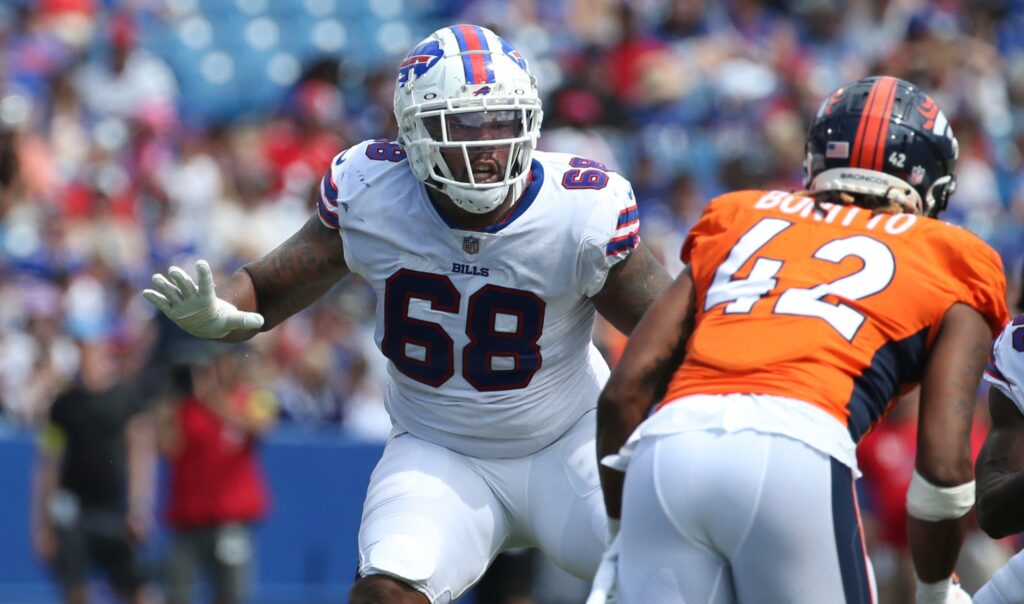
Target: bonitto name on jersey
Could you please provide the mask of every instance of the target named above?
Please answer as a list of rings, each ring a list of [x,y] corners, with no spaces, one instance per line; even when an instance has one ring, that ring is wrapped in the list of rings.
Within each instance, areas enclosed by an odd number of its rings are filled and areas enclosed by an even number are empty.
[[[813,218],[814,221],[840,225],[845,227],[864,228],[874,231],[877,227],[892,235],[901,235],[919,222],[917,215],[910,213],[876,213],[852,204],[834,204],[830,202],[817,202],[813,199],[784,191],[769,191],[757,200],[753,207],[759,210],[775,210],[788,215],[798,215],[802,218]]]
[[[463,274],[486,277],[489,276],[490,269],[486,267],[479,267],[467,264],[453,262],[451,272],[458,274]]]

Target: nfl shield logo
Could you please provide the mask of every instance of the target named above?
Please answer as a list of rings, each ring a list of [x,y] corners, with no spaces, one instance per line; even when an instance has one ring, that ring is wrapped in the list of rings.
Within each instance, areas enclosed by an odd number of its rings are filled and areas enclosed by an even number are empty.
[[[464,251],[469,254],[475,254],[479,252],[480,243],[480,239],[472,236],[468,236],[463,238],[462,246]]]

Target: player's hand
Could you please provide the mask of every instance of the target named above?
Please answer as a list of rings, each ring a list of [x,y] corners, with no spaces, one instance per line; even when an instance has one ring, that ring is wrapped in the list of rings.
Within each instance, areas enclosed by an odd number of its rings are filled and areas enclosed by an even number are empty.
[[[620,537],[616,535],[607,549],[596,572],[591,590],[585,604],[615,604],[617,600],[617,571],[619,556],[619,547]]]
[[[264,317],[257,313],[240,311],[232,304],[216,296],[212,273],[205,260],[196,261],[197,284],[182,268],[171,266],[166,277],[159,273],[153,275],[152,280],[153,289],[144,289],[142,296],[159,309],[180,327],[194,336],[209,339],[219,339],[238,329],[259,329],[264,323]]]
[[[954,576],[949,579],[935,583],[927,584],[923,583],[919,580],[917,584],[916,597],[916,604],[972,604],[972,597],[960,587],[958,579]]]

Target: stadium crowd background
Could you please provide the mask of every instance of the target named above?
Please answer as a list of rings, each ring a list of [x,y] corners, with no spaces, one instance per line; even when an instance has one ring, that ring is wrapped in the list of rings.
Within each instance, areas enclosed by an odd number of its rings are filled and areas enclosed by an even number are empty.
[[[1010,278],[1011,306],[1019,297],[1024,236],[1024,1],[825,0],[511,0],[4,0],[0,5],[0,421],[13,431],[29,431],[44,418],[55,393],[78,371],[78,341],[107,340],[136,371],[161,361],[175,335],[138,295],[153,273],[174,264],[188,268],[200,257],[226,274],[281,242],[315,211],[310,196],[334,153],[363,139],[395,136],[392,97],[395,65],[418,40],[447,22],[473,22],[493,28],[522,52],[539,78],[546,109],[541,148],[576,153],[605,163],[629,177],[638,196],[644,237],[673,273],[679,270],[678,247],[707,200],[724,191],[747,187],[800,189],[803,136],[821,98],[836,86],[866,75],[884,73],[910,80],[929,92],[946,112],[959,139],[958,189],[944,218],[973,230],[1001,253]],[[361,283],[348,279],[312,309],[252,341],[256,380],[276,394],[285,426],[341,432],[358,439],[381,440],[389,428],[382,405],[383,359],[372,343],[373,296]],[[884,517],[882,500],[903,498],[897,478],[887,494],[866,491],[865,507]],[[623,338],[600,324],[595,333],[599,345],[613,362]],[[906,469],[907,450],[878,451],[876,466]]]

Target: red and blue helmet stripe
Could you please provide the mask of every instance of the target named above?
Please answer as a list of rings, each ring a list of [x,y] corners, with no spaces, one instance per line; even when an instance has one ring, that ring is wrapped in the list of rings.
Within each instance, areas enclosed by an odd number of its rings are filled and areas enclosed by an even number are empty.
[[[483,84],[495,82],[490,49],[482,28],[476,25],[460,24],[451,27],[457,41],[462,57],[466,80],[468,84]]]

